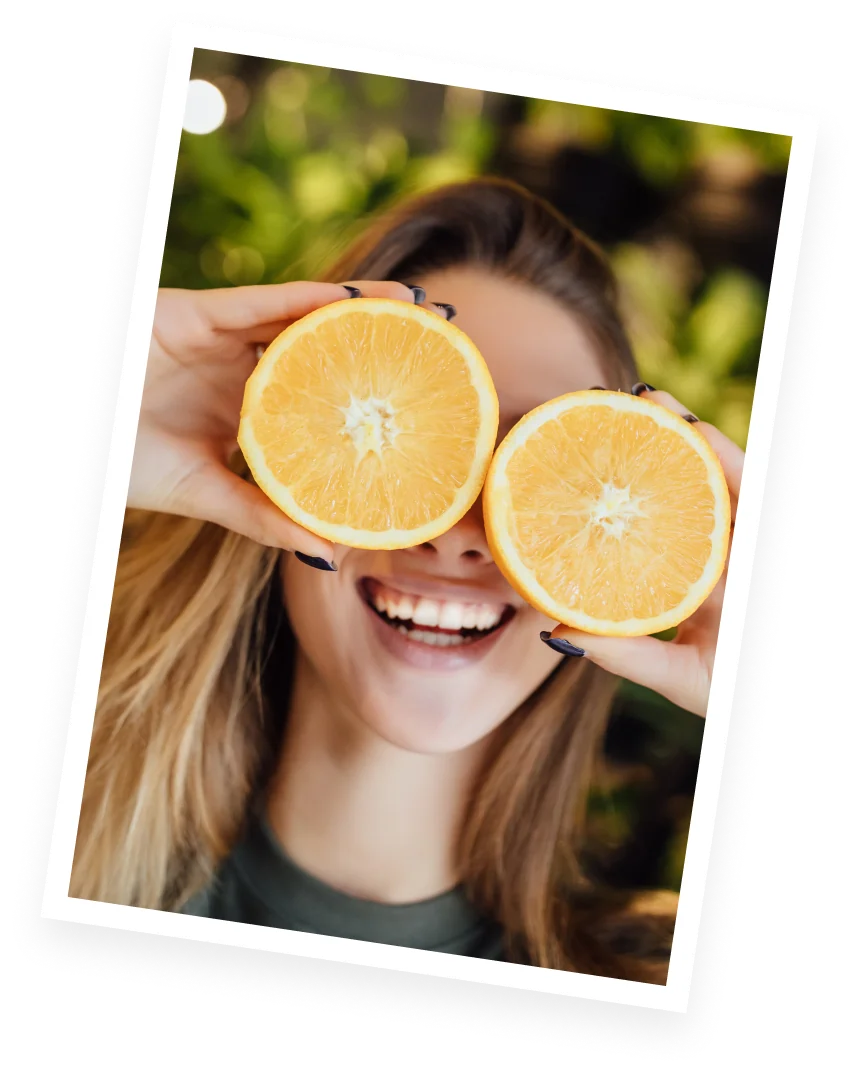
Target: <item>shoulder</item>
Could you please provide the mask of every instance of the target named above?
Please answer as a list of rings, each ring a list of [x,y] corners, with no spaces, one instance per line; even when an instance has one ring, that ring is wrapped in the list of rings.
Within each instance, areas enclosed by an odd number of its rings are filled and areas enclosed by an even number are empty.
[[[188,916],[211,917],[220,917],[225,896],[229,895],[233,887],[229,855],[216,870],[201,870],[194,880],[189,880],[182,895],[175,901],[173,907],[174,911]]]
[[[186,915],[193,916],[208,917],[212,916],[213,886],[211,885],[199,891],[178,907],[177,912]]]

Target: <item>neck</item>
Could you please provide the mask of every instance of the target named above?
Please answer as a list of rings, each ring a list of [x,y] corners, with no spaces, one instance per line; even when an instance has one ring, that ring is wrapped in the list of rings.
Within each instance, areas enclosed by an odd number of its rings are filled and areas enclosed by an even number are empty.
[[[482,743],[453,755],[425,755],[409,752],[382,739],[328,693],[305,659],[299,654],[283,746],[268,796],[267,814],[270,825],[289,856],[308,873],[346,893],[380,902],[405,903],[430,898],[451,889],[458,883],[457,842],[467,800],[483,753]]]

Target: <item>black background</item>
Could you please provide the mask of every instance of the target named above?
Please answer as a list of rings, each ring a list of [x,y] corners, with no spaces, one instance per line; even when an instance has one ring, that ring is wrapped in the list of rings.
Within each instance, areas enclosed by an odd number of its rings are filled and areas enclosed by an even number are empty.
[[[843,505],[834,514],[823,508],[822,492],[832,483],[819,431],[808,437],[807,480],[800,485],[800,534],[793,539],[784,615],[787,657],[778,659],[769,712],[769,754],[762,755],[760,801],[755,801],[737,930],[738,975],[727,979],[728,1017],[721,1019],[719,1048],[698,1063],[752,1062],[782,1055],[817,1040],[810,1021],[827,981],[835,944],[850,943],[850,914],[835,907],[841,885],[828,878],[844,868],[830,848],[843,810],[834,806],[835,767],[829,754],[845,733],[847,710],[836,699],[840,662],[832,644],[843,624],[833,616],[827,562],[841,566],[846,558],[832,538],[847,528]],[[53,143],[52,191],[48,194],[70,259],[60,258],[54,229],[45,230],[44,276],[59,280],[75,341],[94,294],[104,294],[104,251],[112,245],[111,185],[119,183],[119,136],[128,133],[128,88],[134,84],[136,47],[152,14],[121,14],[102,21],[91,35],[77,38],[71,65],[82,74],[65,85],[64,119]],[[26,966],[11,942],[5,953],[19,1020],[50,1013],[92,1019],[88,1050],[117,1018],[138,1031],[145,1026],[159,1034],[177,1019],[189,1032],[220,1030],[217,1038],[259,1044],[259,1014],[248,1014],[247,1002],[151,990],[150,985],[110,985],[91,977],[65,976]],[[91,347],[72,343],[52,365],[35,416],[42,450],[39,560],[35,567],[39,581],[41,628],[56,621],[57,569],[63,562],[64,520],[70,518],[72,498],[68,450],[81,442],[79,401],[86,400]],[[837,82],[837,66],[773,68],[765,59],[742,67],[728,61],[672,59],[676,52],[612,56],[610,49],[588,45],[603,72],[643,67],[664,71],[666,80],[711,78],[715,87],[766,86],[771,97],[797,96],[801,102],[827,106],[850,121],[847,87]],[[296,1059],[295,1046],[324,1047],[318,1056],[334,1058],[341,1043],[351,1048],[350,1058],[381,1053],[432,1056],[460,1044],[451,1033],[417,1033],[413,1026],[361,1025],[358,1017],[310,1017],[301,1011],[280,1010],[270,1040],[281,1042],[282,1058]],[[847,350],[848,286],[844,266],[834,266],[832,322],[827,322],[823,346],[829,378],[840,375],[836,365]],[[519,31],[490,42],[498,55],[551,55],[556,63],[575,62],[558,43],[567,33],[547,28],[528,40]],[[816,378],[816,422],[830,434],[847,419],[854,379],[848,379],[841,418],[828,418],[826,379]],[[462,42],[443,16],[431,16],[436,42],[444,35],[451,47],[473,45],[492,34],[470,32]],[[386,39],[430,40],[426,26],[392,27],[382,19]],[[850,206],[843,206],[841,237],[843,257],[851,258]],[[15,764],[18,803],[29,791],[29,768]],[[22,724],[15,744],[25,751],[31,720]],[[849,489],[849,472],[840,467],[839,488]],[[17,812],[13,827],[19,840],[24,816]],[[495,1042],[504,1051],[519,1047],[518,1042]],[[47,667],[42,649],[33,671]],[[128,1061],[127,1044],[113,1061]],[[355,16],[350,26],[379,18]],[[849,575],[841,592],[849,598]],[[600,1062],[622,1064],[620,1057]]]

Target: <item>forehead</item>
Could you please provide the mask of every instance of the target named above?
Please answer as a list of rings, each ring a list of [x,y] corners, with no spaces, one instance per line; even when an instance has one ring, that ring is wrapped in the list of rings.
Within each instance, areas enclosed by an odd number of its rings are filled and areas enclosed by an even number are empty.
[[[479,269],[463,268],[434,273],[415,281],[426,288],[428,302],[450,302],[457,308],[456,324],[474,341],[489,367],[499,398],[502,423],[511,424],[528,411],[554,397],[601,384],[603,375],[597,349],[572,313],[554,299],[521,282],[495,276]]]

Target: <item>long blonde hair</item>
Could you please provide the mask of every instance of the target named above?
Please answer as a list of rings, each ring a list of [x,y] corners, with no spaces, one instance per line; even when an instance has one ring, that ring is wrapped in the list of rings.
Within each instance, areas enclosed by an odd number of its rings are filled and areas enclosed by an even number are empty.
[[[275,647],[282,668],[294,642],[282,616],[272,627],[278,553],[209,523],[144,512],[128,511],[120,549],[70,891],[75,897],[175,911],[207,882],[237,840],[253,794],[264,783],[281,737],[288,699],[267,688],[267,655]],[[564,662],[505,723],[464,818],[460,847],[463,880],[473,900],[505,928],[511,956],[544,966],[652,981],[664,981],[672,913],[663,901],[641,905],[596,889],[581,870],[580,855],[586,800],[616,684],[612,677],[587,662]],[[328,273],[329,279],[410,279],[451,265],[470,263],[520,279],[550,294],[571,309],[599,344],[608,388],[630,387],[636,369],[619,316],[612,274],[601,252],[544,202],[511,183],[485,179],[444,187],[398,206],[379,220]]]

